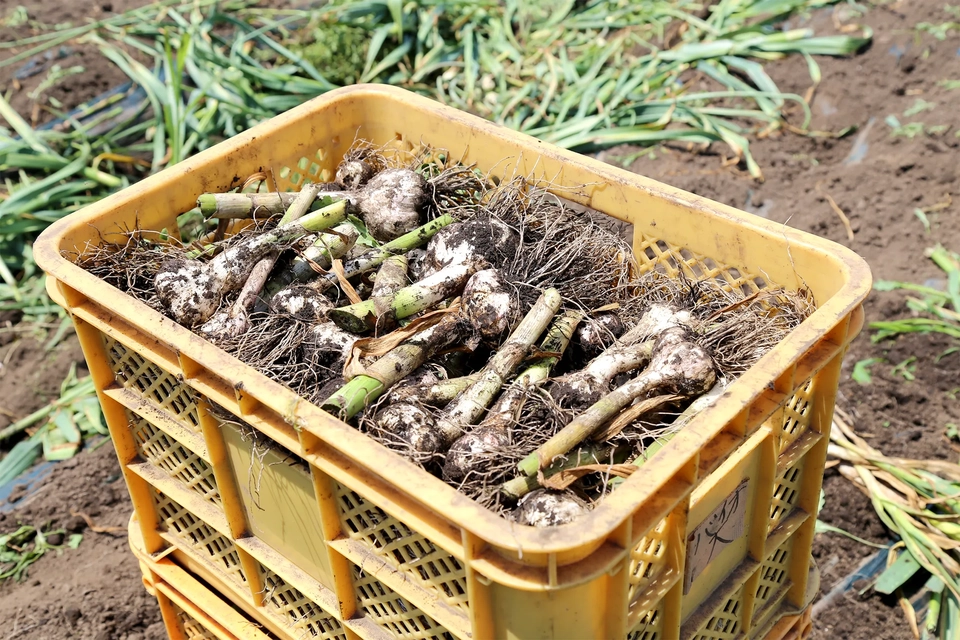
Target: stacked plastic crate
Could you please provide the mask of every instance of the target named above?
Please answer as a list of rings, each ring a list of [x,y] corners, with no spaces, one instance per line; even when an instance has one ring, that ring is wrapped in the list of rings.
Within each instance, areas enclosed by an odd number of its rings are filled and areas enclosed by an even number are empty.
[[[71,312],[112,434],[134,506],[130,544],[140,559],[147,588],[157,595],[171,638],[627,638],[641,640],[805,637],[810,624],[805,612],[818,585],[810,553],[829,429],[843,353],[863,322],[860,304],[870,286],[864,261],[841,247],[556,148],[396,89],[360,86],[329,93],[65,219],[47,231],[34,249],[53,296]],[[197,194],[234,187],[238,177],[264,171],[275,190],[296,190],[304,180],[326,180],[356,134],[380,144],[429,143],[487,171],[545,176],[559,186],[582,185],[564,196],[633,224],[634,248],[640,267],[695,278],[715,278],[749,293],[775,285],[811,290],[818,311],[740,379],[583,521],[545,531],[509,523],[196,336],[76,267],[68,257],[127,228],[175,232],[177,216],[190,209]]]

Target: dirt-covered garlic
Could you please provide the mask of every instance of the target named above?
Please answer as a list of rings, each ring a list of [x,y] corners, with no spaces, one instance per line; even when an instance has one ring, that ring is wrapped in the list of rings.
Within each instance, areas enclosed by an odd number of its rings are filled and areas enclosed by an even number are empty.
[[[349,356],[358,337],[342,330],[330,321],[318,324],[311,328],[305,345],[305,349],[316,355],[325,356],[324,360],[333,360],[340,363]]]
[[[540,297],[507,340],[490,359],[476,381],[455,398],[434,421],[434,430],[440,435],[438,442],[442,448],[434,451],[419,450],[420,453],[438,453],[448,448],[456,441],[473,425],[477,423],[509,377],[527,354],[531,346],[550,323],[561,304],[560,294],[554,289],[548,289]],[[482,333],[482,328],[462,310],[471,303],[471,295],[482,295],[478,287],[465,292],[461,315],[464,319],[464,324],[475,334]],[[447,474],[449,478],[456,479],[456,474],[466,467],[454,465],[451,469],[453,473]],[[469,458],[469,452],[477,448],[470,444],[465,450],[465,458]]]
[[[517,304],[512,288],[506,284],[499,270],[495,269],[486,269],[477,272],[469,279],[464,289],[462,308],[464,315],[476,327],[482,338],[489,340],[495,340],[509,330],[512,318],[516,312]]]
[[[378,428],[385,432],[397,434],[405,431],[415,425],[420,425],[425,429],[429,429],[432,425],[432,417],[420,407],[411,403],[394,403],[379,411],[374,418]]]
[[[624,332],[624,325],[619,316],[614,312],[605,312],[592,317],[586,318],[577,329],[574,335],[574,343],[584,357],[589,359],[595,357],[611,346]]]
[[[341,163],[337,169],[335,177],[336,183],[347,189],[354,190],[358,189],[367,183],[375,175],[375,168],[363,160],[346,160]]]
[[[500,223],[492,225],[486,221],[472,220],[467,222],[452,224],[440,230],[429,244],[427,262],[440,268],[431,271],[423,278],[394,292],[391,296],[365,300],[332,310],[328,316],[341,327],[355,333],[367,332],[380,325],[382,318],[389,322],[412,316],[462,292],[466,284],[477,271],[490,268],[492,264],[501,262],[517,250],[516,236],[509,227]],[[486,300],[493,291],[488,287],[478,287],[477,295],[483,294]],[[508,324],[513,314],[501,306]],[[463,303],[470,305],[470,296],[463,296]],[[487,305],[495,301],[490,298]]]
[[[543,489],[539,489],[528,494],[521,499],[513,513],[514,520],[520,524],[537,527],[551,527],[570,523],[583,516],[590,510],[585,502],[569,491],[560,492]]]
[[[209,319],[216,311],[220,304],[219,281],[215,280],[207,270],[205,264],[197,261],[180,258],[174,258],[164,262],[154,279],[154,284],[158,297],[165,308],[177,322],[186,326],[193,326]]]
[[[320,321],[324,319],[327,313],[333,306],[329,299],[311,287],[304,285],[296,285],[279,291],[270,299],[270,307],[273,312],[285,314],[308,321]]]
[[[415,229],[420,225],[422,209],[428,201],[427,184],[423,177],[414,171],[406,169],[388,169],[373,176],[357,194],[356,202],[365,224],[370,232],[378,241],[385,242],[396,238]]]
[[[485,427],[481,426],[464,435],[455,441],[446,454],[443,472],[445,478],[457,481],[467,478],[471,472],[483,468],[484,460],[499,454],[510,446],[510,436],[508,430],[495,427]]]
[[[410,279],[413,281],[421,280],[426,274],[426,266],[425,264],[427,253],[425,249],[412,249],[406,253],[408,260],[408,267]]]
[[[344,220],[346,215],[346,203],[341,201],[309,213],[301,218],[291,220],[269,231],[241,239],[207,262],[179,257],[166,260],[154,277],[154,285],[161,304],[178,323],[190,327],[209,320],[219,307],[224,295],[243,289],[255,268],[272,261],[267,259],[293,242],[313,232],[325,230]],[[309,205],[316,193],[316,184],[302,192],[304,205]],[[268,268],[258,287],[252,286],[244,297],[258,295],[269,272]],[[242,317],[248,307],[241,303],[231,312],[234,317]]]
[[[519,246],[519,240],[516,232],[503,222],[495,219],[475,219],[452,224],[439,231],[428,245],[426,262],[427,272],[432,273],[451,265],[476,264],[478,269],[485,268],[499,262],[498,255],[509,259],[516,254]]]
[[[554,380],[550,387],[550,394],[565,407],[584,408],[594,403],[609,390],[612,382],[617,375],[635,370],[648,362],[654,351],[654,338],[669,328],[688,325],[691,321],[689,311],[679,311],[667,305],[653,305],[636,325],[615,343],[593,359],[584,368]]]

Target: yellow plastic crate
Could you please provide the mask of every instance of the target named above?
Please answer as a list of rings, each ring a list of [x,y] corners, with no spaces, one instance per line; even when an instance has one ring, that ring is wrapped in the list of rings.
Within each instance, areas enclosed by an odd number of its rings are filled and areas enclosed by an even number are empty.
[[[277,636],[264,629],[186,571],[169,560],[151,558],[143,549],[142,538],[136,525],[136,516],[131,517],[129,543],[140,564],[143,583],[148,592],[157,598],[167,635],[172,640],[277,640]]]
[[[811,616],[811,608],[808,606],[801,614],[789,616],[785,616],[779,620],[766,636],[765,640],[806,640],[812,636],[812,632],[813,626]]]
[[[34,250],[52,296],[72,314],[123,467],[147,553],[207,554],[206,567],[260,608],[268,594],[291,588],[321,622],[295,630],[304,637],[337,637],[323,625],[339,623],[344,637],[453,638],[605,638],[726,640],[761,636],[768,624],[809,604],[810,553],[827,441],[843,354],[864,321],[860,304],[870,289],[870,271],[861,259],[843,247],[569,152],[392,87],[357,85],[326,94],[66,218],[43,233]],[[591,513],[580,522],[547,530],[517,526],[481,507],[438,480],[188,331],[80,269],[68,259],[86,245],[129,229],[176,231],[176,216],[192,207],[199,193],[233,188],[249,174],[263,171],[271,189],[295,189],[305,180],[327,180],[355,137],[402,146],[423,141],[498,175],[536,175],[562,187],[581,186],[563,196],[633,224],[634,248],[641,269],[716,278],[749,293],[773,285],[811,290],[819,309]],[[212,403],[233,415],[222,421]],[[218,543],[202,542],[209,532]]]
[[[322,609],[314,584],[289,563],[256,546],[251,540],[240,540],[235,544],[181,506],[158,493],[156,497],[157,510],[167,519],[164,535],[174,546],[150,556],[144,551],[142,534],[133,516],[130,526],[130,544],[141,563],[146,585],[153,592],[148,576],[161,574],[184,593],[188,601],[203,602],[202,598],[195,598],[197,577],[249,616],[262,632],[277,638],[348,638],[342,626]],[[802,612],[793,612],[781,602],[790,584],[784,580],[792,546],[785,541],[760,567],[761,579],[754,606],[764,610],[749,637],[767,640],[803,640],[810,635],[809,603]],[[391,610],[393,630],[401,637],[450,637],[450,634],[421,615],[408,617],[410,603],[394,593],[381,594],[379,607]],[[707,638],[731,631],[735,623],[728,614],[742,604],[741,590],[734,598],[726,597],[721,606],[712,611],[696,637]],[[239,563],[238,548],[245,548],[255,556],[263,557],[285,575],[294,577],[288,580],[259,563],[257,575],[261,576],[262,586],[251,592]],[[656,610],[628,637],[642,639],[659,637]],[[812,565],[805,600],[810,603],[819,589],[819,577]],[[362,637],[390,637],[377,627],[368,627]],[[184,619],[183,606],[175,610],[180,624],[200,625]],[[297,589],[292,582],[299,583],[311,596]],[[347,622],[348,629],[365,620]],[[372,583],[363,579],[366,589]]]

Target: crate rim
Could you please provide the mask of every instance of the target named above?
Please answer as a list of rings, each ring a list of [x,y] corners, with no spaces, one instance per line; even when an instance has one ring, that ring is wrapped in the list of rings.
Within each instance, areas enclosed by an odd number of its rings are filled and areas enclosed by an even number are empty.
[[[42,233],[33,246],[36,263],[48,274],[48,290],[61,305],[67,295],[51,283],[51,277],[80,296],[108,309],[145,336],[159,336],[175,352],[212,371],[228,370],[236,372],[246,394],[282,415],[356,465],[390,483],[378,470],[392,467],[394,476],[417,482],[391,483],[391,489],[454,525],[512,554],[552,554],[593,545],[595,550],[632,515],[636,506],[650,499],[738,415],[805,354],[846,321],[842,349],[862,328],[863,312],[860,305],[871,289],[872,277],[866,261],[844,245],[779,224],[548,143],[399,88],[383,85],[355,85],[330,91],[56,221]],[[354,428],[299,398],[296,394],[129,295],[101,281],[62,255],[62,244],[71,228],[108,219],[112,211],[159,187],[176,183],[178,177],[194,172],[255,142],[256,138],[291,125],[316,109],[357,97],[398,99],[439,117],[459,122],[472,130],[471,141],[484,137],[508,138],[536,149],[540,156],[581,164],[610,184],[630,185],[697,211],[786,241],[790,247],[801,246],[819,254],[844,284],[809,317],[754,366],[726,388],[706,413],[699,414],[646,464],[642,474],[635,474],[602,501],[587,519],[545,530],[517,524],[493,513]],[[692,481],[684,494],[675,498],[674,504],[693,489]],[[437,496],[444,498],[441,514],[438,510]]]

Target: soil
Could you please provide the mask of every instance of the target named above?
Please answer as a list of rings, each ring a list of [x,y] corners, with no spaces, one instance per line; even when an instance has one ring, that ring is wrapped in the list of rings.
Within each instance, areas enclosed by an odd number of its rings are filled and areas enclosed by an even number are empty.
[[[0,428],[6,427],[17,418],[21,418],[60,396],[60,385],[73,364],[77,364],[77,376],[86,375],[85,362],[78,342],[74,334],[51,349],[36,335],[17,336],[12,332],[1,336],[12,339],[0,348]]]
[[[35,126],[57,118],[95,97],[128,81],[128,77],[114,64],[102,56],[95,44],[71,42],[29,59],[0,69],[0,92],[6,96],[10,91],[9,103],[29,122]],[[152,0],[87,0],[72,3],[55,0],[30,0],[13,2],[5,0],[0,2],[0,42],[10,42],[48,32],[52,27],[67,24],[79,26],[149,4]],[[70,75],[49,89],[36,96],[30,96],[47,77],[54,64],[64,71],[74,67],[83,67],[83,73]],[[6,20],[18,4],[25,7],[30,20],[26,24],[8,27]],[[4,50],[3,57],[19,54],[28,47]],[[47,103],[48,97],[60,103]]]
[[[868,50],[848,59],[818,59],[823,79],[812,99],[812,130],[835,133],[853,125],[857,131],[845,137],[803,137],[783,132],[754,141],[751,148],[766,180],[753,181],[741,165],[726,162],[730,150],[717,145],[703,150],[675,147],[650,151],[629,163],[632,171],[847,245],[868,260],[875,278],[945,286],[943,272],[922,254],[938,242],[960,251],[960,207],[952,200],[960,197],[960,112],[954,105],[960,93],[937,82],[960,79],[960,32],[952,31],[942,40],[914,28],[919,23],[939,24],[957,19],[945,12],[942,0],[925,0],[874,5],[862,18],[851,14],[850,4],[817,13],[791,27],[813,25],[820,34],[834,33],[844,25],[862,23],[873,29],[874,42]],[[12,621],[3,632],[23,638],[162,638],[156,604],[143,590],[138,567],[122,535],[91,533],[69,510],[84,510],[98,525],[123,527],[130,512],[115,458],[109,444],[54,466],[36,494],[22,498],[0,521],[0,532],[21,522],[83,529],[85,538],[78,549],[45,556],[31,567],[27,581],[0,585],[0,619]],[[945,434],[947,424],[960,424],[960,353],[944,354],[952,342],[936,335],[912,335],[874,345],[867,330],[850,347],[837,404],[853,416],[854,427],[887,455],[957,460],[958,450]],[[0,406],[18,417],[42,405],[57,389],[71,363],[80,361],[76,343],[68,340],[52,354],[25,339],[17,347],[0,339]],[[831,604],[816,609],[813,639],[904,640],[914,637],[896,601],[872,593],[868,580],[860,580]],[[867,498],[830,468],[824,482],[826,501],[820,519],[875,543],[890,543]],[[813,551],[821,571],[821,593],[828,593],[876,550],[837,534],[818,534]],[[88,55],[82,59],[89,72],[48,93],[73,106],[126,79],[110,64]],[[810,86],[806,63],[798,58],[769,64],[765,68],[782,90],[804,94]],[[874,292],[865,305],[868,322],[910,316],[903,292]],[[86,0],[72,7],[44,0],[28,10],[38,21],[53,24],[91,14],[76,7],[111,10]],[[886,119],[893,114],[903,123],[924,123],[928,131],[914,136],[897,135]],[[875,357],[870,384],[858,384],[848,376],[856,362]],[[26,93],[35,76],[13,91],[12,104],[29,118],[34,108]],[[619,164],[639,150],[623,147],[599,154],[605,160]],[[11,69],[0,69],[0,91],[11,91]],[[27,26],[15,31],[0,29],[0,39],[31,35]],[[849,220],[852,240],[831,204],[831,199]],[[930,226],[928,233],[914,209],[923,209]],[[113,11],[134,4],[113,1]],[[7,16],[9,3],[2,3],[0,18]],[[798,108],[791,117],[799,125],[802,116]]]
[[[0,514],[0,531],[11,531],[21,524],[29,524],[49,530],[64,530],[66,536],[77,532],[84,537],[77,549],[64,548],[60,553],[48,552],[30,567],[23,582],[6,581],[0,584],[0,619],[4,620],[3,638],[42,638],[46,640],[160,640],[166,636],[155,599],[142,587],[140,567],[128,547],[126,532],[130,516],[129,498],[121,476],[112,444],[103,439],[98,449],[92,447],[72,459],[59,463],[37,491],[19,500],[12,511]],[[88,524],[85,515],[100,532],[96,532]]]

